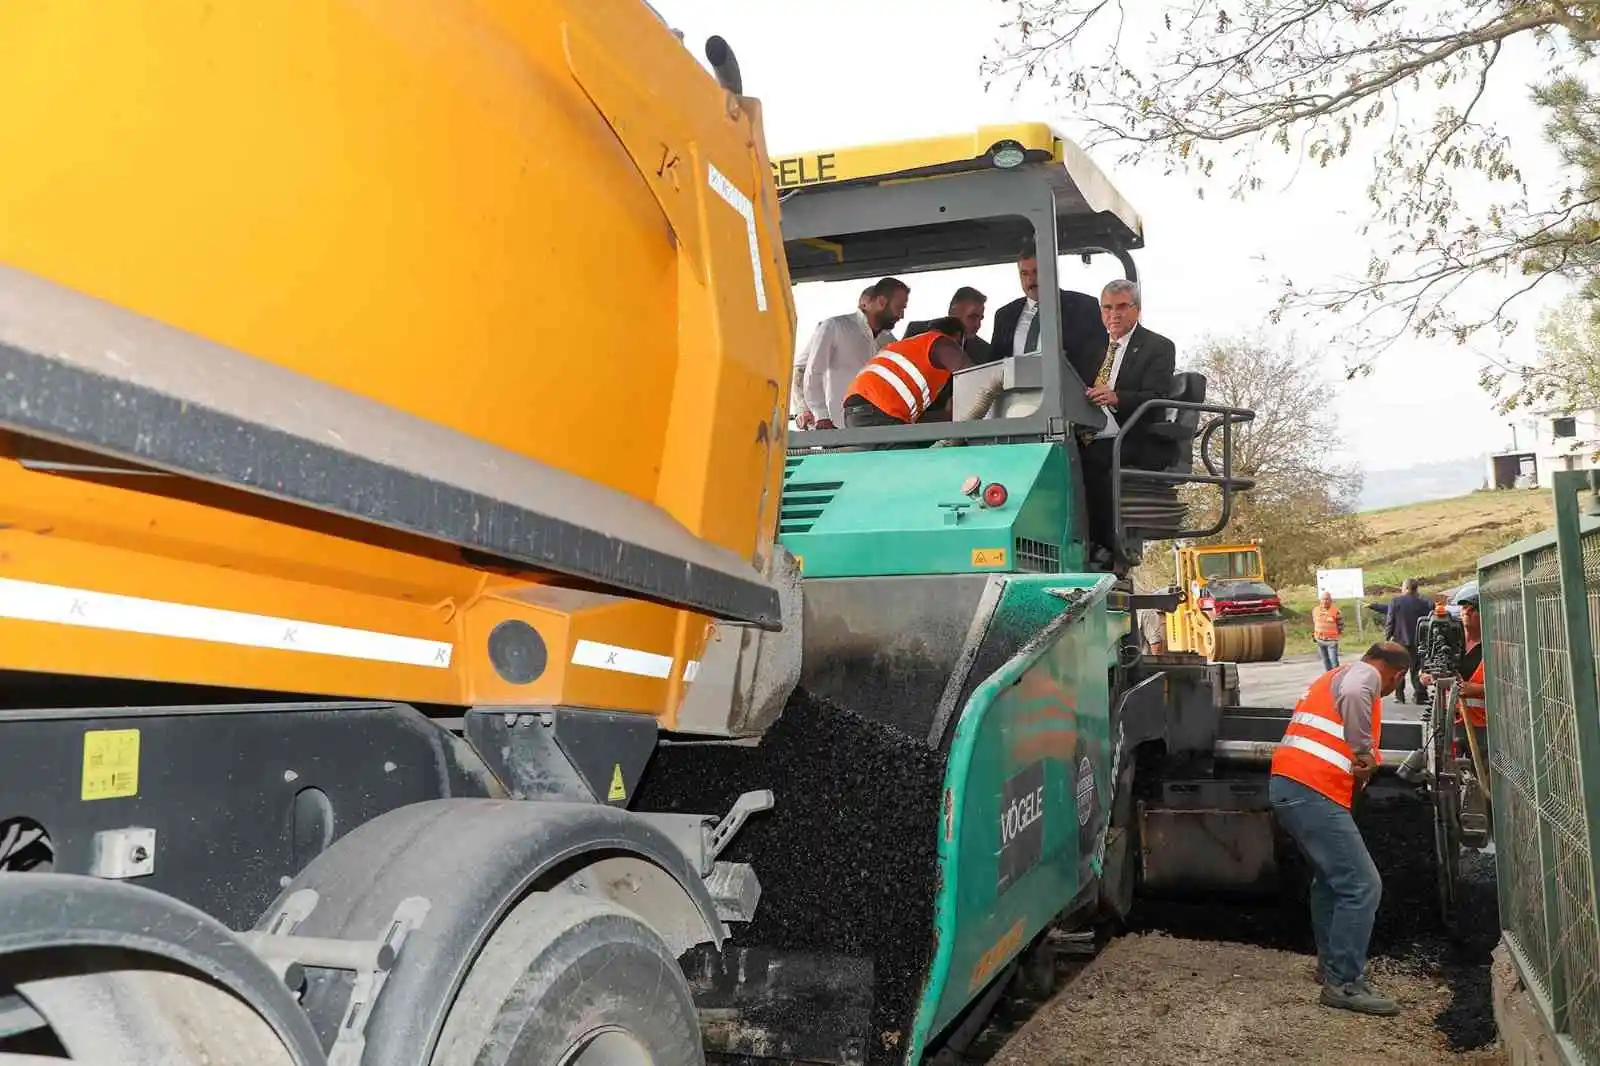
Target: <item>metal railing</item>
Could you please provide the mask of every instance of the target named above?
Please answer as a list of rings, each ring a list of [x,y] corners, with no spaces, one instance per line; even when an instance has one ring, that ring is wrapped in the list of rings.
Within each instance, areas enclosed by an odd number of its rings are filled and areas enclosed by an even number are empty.
[[[1206,484],[1218,486],[1221,498],[1219,516],[1213,524],[1203,529],[1146,530],[1161,534],[1161,539],[1196,539],[1214,535],[1227,527],[1231,519],[1234,493],[1252,490],[1255,479],[1233,473],[1234,427],[1254,421],[1254,410],[1211,402],[1156,398],[1143,402],[1118,429],[1114,437],[1111,475],[1113,512],[1118,530],[1125,529],[1123,499],[1126,494],[1125,480],[1174,487],[1186,484]],[[1152,411],[1169,410],[1177,414],[1187,411],[1217,415],[1188,438],[1178,442],[1192,466],[1185,472],[1124,467],[1122,458],[1125,440],[1132,429]],[[1222,431],[1222,456],[1215,460],[1211,453],[1211,444],[1218,429]],[[1198,454],[1207,474],[1197,474],[1192,471],[1193,452]]]
[[[1595,652],[1600,643],[1600,516],[1600,478],[1593,472],[1560,472],[1554,477],[1555,528],[1479,560],[1479,593],[1483,617],[1494,831],[1501,924],[1509,952],[1568,1063],[1600,1064],[1600,916],[1596,904],[1596,857],[1600,857],[1600,703]]]

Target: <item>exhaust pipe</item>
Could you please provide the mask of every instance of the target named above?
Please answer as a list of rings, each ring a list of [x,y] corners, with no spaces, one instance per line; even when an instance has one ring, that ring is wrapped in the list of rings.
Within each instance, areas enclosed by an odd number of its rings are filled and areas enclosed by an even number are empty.
[[[727,91],[737,96],[743,95],[741,71],[737,59],[728,43],[722,37],[714,35],[707,40],[705,47],[705,54],[720,85]]]

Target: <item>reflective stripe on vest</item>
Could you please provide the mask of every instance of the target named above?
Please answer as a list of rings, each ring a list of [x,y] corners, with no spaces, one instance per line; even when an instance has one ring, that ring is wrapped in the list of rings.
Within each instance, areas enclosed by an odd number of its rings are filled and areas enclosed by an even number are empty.
[[[892,348],[884,348],[880,357],[891,362],[904,372],[910,382],[916,386],[921,395],[921,406],[925,409],[932,401],[928,382],[919,368],[914,364]]]
[[[1351,807],[1355,783],[1353,771],[1354,753],[1345,739],[1344,722],[1333,696],[1333,683],[1351,665],[1330,670],[1317,679],[1298,702],[1272,760],[1271,773],[1297,781],[1347,808]],[[1379,701],[1374,700],[1372,723],[1372,750],[1376,756],[1381,725]]]
[[[889,344],[874,356],[852,382],[846,396],[859,395],[885,414],[908,423],[919,420],[951,377],[951,373],[937,366],[932,359],[932,348],[944,335],[930,332]]]
[[[1485,696],[1469,697],[1461,696],[1461,714],[1457,718],[1464,718],[1468,724],[1477,727],[1487,726],[1487,708]],[[1469,681],[1478,685],[1483,685],[1485,676],[1484,663],[1480,661]]]
[[[1337,608],[1324,612],[1319,604],[1313,608],[1314,634],[1314,639],[1327,640],[1333,640],[1339,637]]]

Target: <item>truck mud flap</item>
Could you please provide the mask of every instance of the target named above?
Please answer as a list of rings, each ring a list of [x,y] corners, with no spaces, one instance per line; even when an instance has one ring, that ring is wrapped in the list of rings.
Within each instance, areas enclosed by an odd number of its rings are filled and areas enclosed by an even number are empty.
[[[788,1060],[832,1066],[864,1066],[872,1018],[874,977],[872,960],[857,956],[777,951],[728,945],[720,951],[705,944],[680,959],[698,1010],[707,1051],[710,1055]]]

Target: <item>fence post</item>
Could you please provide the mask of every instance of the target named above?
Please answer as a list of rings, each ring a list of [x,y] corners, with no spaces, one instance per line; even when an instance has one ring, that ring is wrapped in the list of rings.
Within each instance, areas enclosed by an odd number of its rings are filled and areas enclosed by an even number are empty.
[[[1597,685],[1588,591],[1583,558],[1579,495],[1589,478],[1585,471],[1557,475],[1554,491],[1562,610],[1567,631],[1567,643],[1578,753],[1579,783],[1582,791],[1587,850],[1585,868],[1589,881],[1590,901],[1600,899],[1595,890],[1595,863],[1600,857],[1600,758],[1600,689]]]
[[[1552,1027],[1558,1034],[1568,1030],[1564,955],[1562,951],[1557,847],[1554,830],[1545,814],[1552,803],[1541,756],[1549,750],[1548,735],[1538,707],[1544,683],[1540,659],[1542,635],[1536,593],[1532,581],[1534,552],[1524,552],[1518,560],[1523,617],[1524,654],[1527,683],[1532,786],[1534,791],[1534,816],[1542,902],[1544,963],[1549,971],[1543,975],[1549,999]],[[1503,918],[1510,913],[1504,909],[1514,871],[1506,870],[1498,858],[1496,863]],[[1496,811],[1509,811],[1503,774],[1493,773]],[[1505,709],[1490,706],[1490,720]]]

